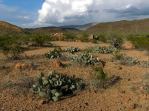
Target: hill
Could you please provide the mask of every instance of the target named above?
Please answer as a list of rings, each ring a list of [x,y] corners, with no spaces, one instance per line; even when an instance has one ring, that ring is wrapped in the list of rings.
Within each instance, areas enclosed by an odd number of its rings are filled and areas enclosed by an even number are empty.
[[[14,32],[18,33],[16,32],[22,32],[23,30],[23,29],[17,26],[4,21],[0,21],[0,33],[5,33]]]
[[[113,22],[101,23],[100,23],[88,28],[86,31],[90,33],[106,32],[110,32],[125,33],[149,33],[149,19],[143,19],[141,20],[137,20],[127,21],[125,20]]]

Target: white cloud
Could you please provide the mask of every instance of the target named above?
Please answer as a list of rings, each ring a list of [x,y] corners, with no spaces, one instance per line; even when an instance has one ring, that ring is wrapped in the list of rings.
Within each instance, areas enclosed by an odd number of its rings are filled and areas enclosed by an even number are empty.
[[[142,16],[144,9],[146,12],[146,16],[148,11],[145,10],[148,9],[149,9],[149,1],[147,0],[45,0],[41,8],[38,12],[38,18],[36,22],[37,23],[41,25],[41,24],[60,25],[81,24],[79,23],[83,23],[94,22],[109,21],[124,18],[121,16],[121,17],[117,14],[120,14],[119,11],[124,12],[120,10],[125,10],[132,11],[127,9],[131,9],[131,7],[134,7],[140,10],[141,10],[142,13],[138,14],[136,18],[140,16]],[[124,17],[125,18],[131,18],[131,15]],[[113,10],[117,10],[118,12],[118,13],[115,11]]]

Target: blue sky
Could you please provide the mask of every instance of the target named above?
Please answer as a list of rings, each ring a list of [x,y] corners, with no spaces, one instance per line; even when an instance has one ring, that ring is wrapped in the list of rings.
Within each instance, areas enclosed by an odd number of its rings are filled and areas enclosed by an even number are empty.
[[[23,27],[29,27],[50,26],[71,25],[77,25],[94,22],[105,22],[109,21],[126,20],[136,19],[149,18],[149,0],[0,0],[0,20],[6,21],[17,25]]]
[[[0,20],[7,21],[12,23],[23,27],[27,27],[31,25],[32,25],[33,21],[34,22],[38,15],[38,11],[41,7],[43,0],[0,0]]]

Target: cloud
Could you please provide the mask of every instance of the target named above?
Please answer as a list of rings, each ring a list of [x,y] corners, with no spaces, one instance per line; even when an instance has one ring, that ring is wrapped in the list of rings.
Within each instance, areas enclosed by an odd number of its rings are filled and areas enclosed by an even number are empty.
[[[144,16],[144,17],[149,15],[149,10],[148,12],[149,6],[149,1],[147,0],[45,0],[42,5],[41,9],[38,10],[38,17],[36,21],[37,24],[41,25],[45,24],[50,25],[63,25],[78,24],[82,24],[92,22],[100,22],[107,21],[118,20],[124,18],[128,19],[133,17],[138,18]]]
[[[116,9],[108,9],[107,11],[111,13],[115,13],[117,16],[118,17],[133,18],[141,16],[147,16],[148,18],[149,14],[149,7],[137,8],[139,7],[131,6],[130,5],[124,9],[118,9],[120,10]]]

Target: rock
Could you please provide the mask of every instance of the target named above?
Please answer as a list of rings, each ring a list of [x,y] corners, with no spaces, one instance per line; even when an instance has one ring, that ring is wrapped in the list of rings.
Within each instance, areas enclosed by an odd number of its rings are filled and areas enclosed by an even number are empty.
[[[127,50],[131,50],[135,48],[135,46],[129,41],[125,42],[122,46],[122,49]]]
[[[33,70],[31,69],[36,69],[39,65],[32,62],[28,63],[16,63],[15,65],[15,69],[26,70],[24,69]]]
[[[88,39],[91,40],[95,39],[94,38],[94,35],[92,34],[90,35],[89,35]]]
[[[15,68],[16,69],[24,70],[25,69],[32,69],[33,68],[32,64],[22,63],[16,63]]]
[[[39,105],[43,105],[48,103],[48,101],[44,100],[40,100],[39,103]]]
[[[63,65],[60,60],[56,59],[55,59],[51,61],[51,65],[54,69],[55,68],[63,67]]]

